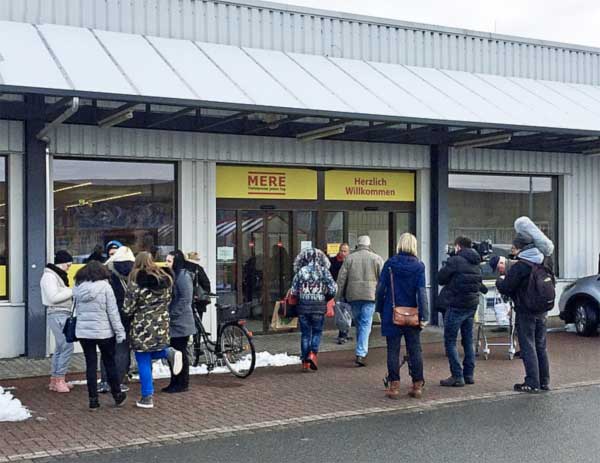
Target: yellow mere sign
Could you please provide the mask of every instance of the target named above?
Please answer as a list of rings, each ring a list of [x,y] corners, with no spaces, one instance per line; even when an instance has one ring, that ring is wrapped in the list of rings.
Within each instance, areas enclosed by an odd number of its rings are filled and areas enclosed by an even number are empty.
[[[317,199],[317,174],[314,170],[295,168],[272,168],[252,166],[217,166],[217,183],[216,194],[217,198],[277,199],[298,199],[313,200]]]
[[[373,171],[332,170],[325,173],[325,200],[357,201],[382,201],[415,202],[415,177],[413,172]]]

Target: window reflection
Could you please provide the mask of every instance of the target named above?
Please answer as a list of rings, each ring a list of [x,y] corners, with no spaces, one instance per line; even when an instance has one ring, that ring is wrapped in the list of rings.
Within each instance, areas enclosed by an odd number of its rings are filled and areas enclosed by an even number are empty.
[[[74,256],[76,263],[82,263],[97,245],[105,246],[110,240],[117,240],[130,247],[135,252],[150,251],[157,260],[164,260],[166,254],[175,248],[175,216],[176,206],[175,166],[171,164],[56,159],[53,166],[54,178],[54,223],[55,249],[68,249]]]
[[[557,212],[557,194],[556,183],[552,177],[540,177],[496,175],[450,174],[449,179],[449,229],[451,241],[457,236],[466,236],[475,241],[492,240],[494,255],[509,256],[515,232],[514,225],[515,218],[526,215],[530,217],[547,236],[557,244],[556,228]],[[492,276],[490,267],[486,265],[483,269],[487,276]],[[554,261],[559,262],[555,255]]]

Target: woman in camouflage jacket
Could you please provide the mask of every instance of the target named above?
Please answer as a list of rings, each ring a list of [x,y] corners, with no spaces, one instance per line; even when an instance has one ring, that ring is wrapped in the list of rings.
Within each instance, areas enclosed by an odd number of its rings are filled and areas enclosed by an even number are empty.
[[[169,347],[169,305],[171,301],[173,281],[170,276],[156,265],[150,253],[142,252],[137,257],[133,269],[130,274],[123,309],[124,314],[130,318],[131,322],[130,336],[138,367],[140,378],[142,397],[136,404],[141,408],[153,408],[153,397],[152,360],[167,358],[174,374],[178,374],[182,367],[182,356],[181,352]]]

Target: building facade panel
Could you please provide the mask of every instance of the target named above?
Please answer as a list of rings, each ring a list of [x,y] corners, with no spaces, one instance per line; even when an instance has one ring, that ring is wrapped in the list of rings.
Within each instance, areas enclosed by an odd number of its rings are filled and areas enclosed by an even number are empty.
[[[332,14],[324,11],[252,0],[236,3],[226,1],[184,0],[109,0],[100,2],[93,0],[6,0],[0,3],[0,20],[40,23],[52,23],[158,36],[339,57],[520,77],[600,85],[600,50],[591,48],[477,32],[346,14]]]

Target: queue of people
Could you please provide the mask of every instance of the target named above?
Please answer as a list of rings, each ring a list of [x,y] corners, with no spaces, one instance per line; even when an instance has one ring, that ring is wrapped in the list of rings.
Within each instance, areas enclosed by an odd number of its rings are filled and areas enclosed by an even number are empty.
[[[171,371],[170,384],[161,390],[166,393],[179,393],[188,391],[190,361],[187,348],[190,337],[196,333],[194,309],[201,315],[207,307],[210,283],[194,252],[187,257],[179,249],[168,254],[165,268],[158,266],[147,251],[136,255],[127,247],[113,240],[105,249],[109,257],[104,261],[96,249],[75,276],[75,288],[69,288],[68,271],[74,259],[67,251],[57,251],[54,262],[45,268],[41,282],[42,300],[47,309],[48,323],[56,341],[51,370],[49,390],[67,394],[71,389],[65,378],[73,351],[73,344],[67,342],[63,331],[68,319],[75,312],[77,316],[76,335],[84,351],[90,410],[99,408],[98,392],[111,392],[116,406],[125,404],[131,351],[135,354],[141,385],[141,397],[135,404],[141,408],[153,408],[152,360],[166,359]],[[408,396],[422,398],[425,384],[420,335],[430,318],[424,263],[418,258],[416,237],[408,232],[400,235],[396,253],[385,262],[372,250],[369,236],[359,236],[353,252],[347,243],[340,244],[338,255],[330,259],[318,248],[303,249],[295,259],[289,297],[300,320],[302,371],[318,371],[318,355],[326,317],[349,304],[356,329],[355,366],[366,368],[370,334],[375,312],[381,316],[381,334],[386,338],[387,358],[386,396],[396,400],[400,395],[401,340],[405,340],[410,381]],[[513,242],[514,260],[494,256],[488,263],[501,274],[496,283],[499,293],[513,300],[516,312],[516,327],[526,374],[524,382],[515,384],[514,391],[533,392],[550,389],[550,369],[546,346],[546,314],[553,306],[555,282],[551,259],[553,244],[529,219],[521,218],[514,224],[518,232]],[[438,272],[438,283],[443,287],[438,299],[444,302],[444,346],[451,376],[439,382],[442,387],[462,387],[475,383],[474,323],[481,293],[487,293],[481,270],[482,257],[468,237],[457,237],[450,257]],[[337,342],[344,343],[350,339],[348,330],[340,330]],[[101,382],[97,384],[97,348],[101,355]],[[464,355],[461,361],[457,345],[459,331]]]
[[[49,390],[60,393],[69,393],[72,387],[65,379],[74,349],[73,343],[68,343],[64,331],[68,318],[76,316],[75,334],[82,347],[86,362],[86,375],[90,410],[100,408],[99,393],[111,392],[116,406],[122,406],[127,399],[131,352],[135,354],[141,385],[141,397],[135,404],[141,408],[152,408],[154,392],[152,376],[152,360],[165,358],[170,365],[171,381],[162,391],[166,393],[178,393],[187,391],[189,386],[189,363],[187,348],[189,337],[196,332],[193,310],[197,304],[194,298],[196,284],[202,285],[204,291],[210,294],[210,283],[199,263],[197,253],[190,253],[197,262],[189,261],[179,249],[167,255],[166,267],[157,266],[149,252],[140,252],[136,257],[128,247],[112,240],[106,247],[107,260],[97,248],[75,275],[74,289],[69,288],[68,272],[73,262],[72,256],[64,249],[57,252],[53,263],[48,264],[41,279],[42,299],[47,309],[48,324],[55,338],[55,349],[53,357]],[[97,383],[98,349],[100,353],[101,381]]]

